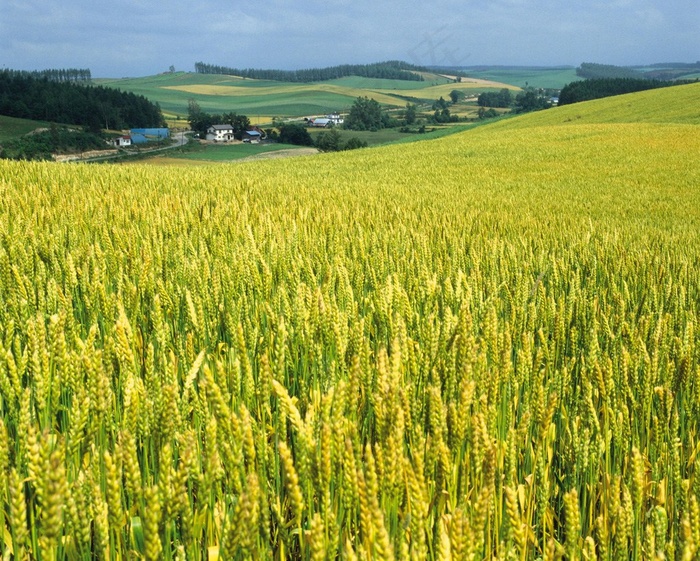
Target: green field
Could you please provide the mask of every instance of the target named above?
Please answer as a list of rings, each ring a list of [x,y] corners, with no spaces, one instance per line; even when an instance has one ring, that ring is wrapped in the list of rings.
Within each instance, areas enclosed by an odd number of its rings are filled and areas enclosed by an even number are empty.
[[[42,128],[51,126],[48,122],[22,119],[0,115],[0,144],[4,141],[11,140],[31,132],[38,128]]]
[[[350,77],[324,82],[304,84],[245,79],[229,76],[188,73],[174,73],[141,78],[99,80],[95,82],[140,94],[159,104],[165,113],[186,116],[188,100],[194,99],[205,112],[220,113],[233,111],[253,117],[257,115],[285,117],[297,117],[348,111],[355,99],[360,96],[368,96],[388,107],[403,107],[408,100],[431,103],[441,96],[447,98],[451,89],[459,89],[470,95],[509,86],[499,83],[485,83],[466,80],[460,83],[454,83],[440,75],[425,75],[430,79],[420,82]]]
[[[472,68],[466,67],[462,69],[468,76],[483,79],[501,82],[523,88],[527,86],[538,88],[555,89],[561,89],[565,84],[582,79],[576,75],[575,67],[501,67],[495,66],[486,68]]]
[[[300,147],[292,145],[282,144],[259,144],[237,143],[235,144],[211,144],[204,146],[197,145],[183,150],[173,150],[167,153],[167,157],[201,161],[218,162],[234,161],[274,151],[299,149]]]

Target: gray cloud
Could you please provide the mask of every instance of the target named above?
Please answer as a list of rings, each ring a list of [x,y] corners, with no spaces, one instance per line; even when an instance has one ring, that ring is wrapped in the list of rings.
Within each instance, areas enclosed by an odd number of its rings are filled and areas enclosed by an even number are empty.
[[[420,5],[400,0],[309,0],[301,6],[282,0],[263,0],[247,3],[206,0],[194,3],[176,0],[166,3],[136,0],[99,4],[85,0],[65,0],[60,3],[4,0],[0,22],[0,66],[8,68],[91,67],[94,76],[144,75],[160,72],[172,65],[190,71],[196,61],[240,67],[299,68],[347,63],[400,59],[420,64],[578,64],[583,61],[636,64],[668,60],[693,61],[700,59],[700,8],[695,0],[600,0],[569,4],[553,0],[493,0],[487,3],[470,0],[438,0]]]

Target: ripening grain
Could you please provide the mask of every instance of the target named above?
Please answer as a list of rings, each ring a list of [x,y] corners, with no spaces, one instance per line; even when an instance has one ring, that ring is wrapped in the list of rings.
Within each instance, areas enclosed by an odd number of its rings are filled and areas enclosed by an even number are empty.
[[[173,169],[0,162],[0,485],[4,530],[0,551],[6,559],[562,559],[693,559],[700,545],[700,328],[700,165],[700,135],[695,124],[567,124],[535,127],[485,127],[437,141],[294,160]]]

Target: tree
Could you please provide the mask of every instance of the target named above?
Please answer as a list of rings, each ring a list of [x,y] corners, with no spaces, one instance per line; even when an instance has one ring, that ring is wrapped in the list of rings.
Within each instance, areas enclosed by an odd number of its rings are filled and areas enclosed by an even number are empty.
[[[307,129],[302,125],[291,123],[284,124],[279,127],[279,141],[283,143],[306,146],[313,146],[314,143]]]
[[[346,143],[342,150],[351,150],[355,149],[364,148],[368,146],[367,142],[360,139],[356,137],[351,137]]]
[[[465,95],[463,91],[455,89],[454,89],[450,92],[449,96],[453,104],[456,104],[460,99],[464,98]]]
[[[222,122],[232,125],[234,132],[234,137],[239,140],[241,140],[245,131],[250,129],[250,122],[248,117],[244,115],[239,115],[234,112],[230,113],[227,113],[222,116]]]
[[[411,125],[415,123],[417,115],[417,109],[415,104],[408,103],[405,110],[404,115],[404,120],[406,125]]]
[[[535,91],[531,89],[518,93],[515,102],[515,109],[516,113],[520,113],[534,111],[549,108],[551,105],[548,98],[542,95],[540,95]]]
[[[206,137],[207,129],[213,124],[213,117],[201,110],[201,108],[194,98],[188,101],[188,121],[192,130],[201,137]]]
[[[341,150],[341,135],[339,131],[332,127],[330,130],[322,132],[318,135],[316,142],[316,146],[320,151],[325,152],[337,151]]]
[[[347,117],[344,122],[344,126],[346,129],[362,131],[365,130],[375,131],[384,127],[385,120],[383,118],[381,107],[377,101],[366,96],[357,98],[353,104]]]
[[[446,100],[441,96],[438,100],[433,103],[432,109],[436,111],[440,111],[444,110],[448,108],[448,104]]]

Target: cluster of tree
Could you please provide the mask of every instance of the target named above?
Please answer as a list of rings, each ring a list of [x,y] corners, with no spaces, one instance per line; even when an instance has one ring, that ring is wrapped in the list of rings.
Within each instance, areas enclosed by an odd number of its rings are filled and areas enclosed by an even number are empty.
[[[513,97],[510,90],[505,87],[498,92],[482,92],[478,97],[477,102],[480,107],[501,108],[509,108],[513,103]]]
[[[390,61],[363,65],[343,65],[321,68],[316,68],[288,71],[284,70],[248,69],[240,69],[223,66],[207,64],[200,62],[195,63],[195,72],[206,74],[220,74],[240,76],[245,78],[280,81],[285,82],[310,82],[325,81],[350,76],[358,76],[372,78],[379,78],[415,81],[423,81],[423,77],[417,73],[426,69],[400,61]]]
[[[377,101],[366,96],[361,96],[356,99],[344,121],[344,128],[351,130],[364,131],[375,131],[389,127],[395,124],[390,116],[383,110]]]
[[[286,123],[278,126],[278,132],[267,136],[274,139],[275,139],[282,143],[303,146],[313,146],[314,142],[306,127],[304,125],[293,123]]]
[[[316,146],[320,151],[327,152],[348,150],[367,147],[367,143],[355,137],[353,137],[344,142],[341,133],[334,127],[331,128],[318,134],[315,143],[306,126],[296,123],[285,123],[278,126],[276,130],[272,130],[268,131],[268,137],[283,143],[304,146]]]
[[[78,153],[90,150],[105,149],[105,140],[99,134],[83,131],[74,130],[52,124],[49,130],[29,134],[17,139],[6,142],[0,147],[0,158],[20,160],[48,160],[52,158],[52,154]]]
[[[644,75],[647,79],[668,80],[666,81],[676,80],[692,74],[700,73],[700,61],[693,63],[663,63],[650,65],[649,69],[645,70]]]
[[[206,136],[208,130],[212,125],[221,124],[228,124],[232,126],[235,138],[241,140],[244,132],[250,129],[250,122],[247,116],[232,112],[221,114],[211,114],[204,112],[196,101],[191,99],[188,103],[188,120],[191,130],[203,138]]]
[[[457,122],[460,118],[456,115],[451,115],[449,108],[449,103],[441,96],[437,101],[433,103],[432,108],[434,112],[432,118],[433,122],[438,123],[442,123]]]
[[[576,70],[576,75],[586,79],[602,79],[625,78],[643,78],[642,74],[632,68],[613,65],[592,63],[582,63]]]
[[[550,108],[552,105],[551,96],[548,90],[540,89],[528,88],[516,94],[513,110],[517,113],[522,113],[541,110]]]
[[[655,80],[623,78],[609,78],[605,79],[592,79],[573,82],[566,85],[561,91],[559,95],[559,105],[563,105],[611,96],[624,94],[673,85],[673,83]]]
[[[104,129],[114,129],[156,127],[164,126],[164,120],[159,106],[151,102],[143,96],[106,87],[81,84],[70,81],[54,81],[44,77],[33,76],[29,73],[9,70],[0,71],[0,114],[20,118],[49,121],[84,126],[94,132]]]
[[[356,137],[352,137],[344,142],[339,131],[332,127],[330,130],[319,133],[317,137],[315,145],[321,152],[331,152],[349,150],[367,147],[367,143]]]
[[[48,69],[36,71],[16,71],[35,78],[45,78],[52,81],[59,82],[91,82],[91,73],[90,69],[82,69],[68,68],[66,69]]]

